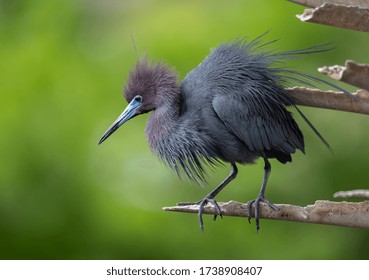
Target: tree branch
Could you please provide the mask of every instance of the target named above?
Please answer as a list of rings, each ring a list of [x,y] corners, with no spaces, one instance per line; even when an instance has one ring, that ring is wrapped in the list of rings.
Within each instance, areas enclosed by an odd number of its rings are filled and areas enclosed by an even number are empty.
[[[318,71],[336,80],[344,82],[355,86],[364,89],[369,90],[369,64],[360,64],[355,62],[351,60],[346,60],[345,66],[341,66],[337,65],[333,66],[325,66],[317,69]]]
[[[315,8],[315,7],[323,5],[325,3],[337,4],[342,5],[359,7],[364,8],[369,8],[369,4],[368,0],[321,0],[290,0],[288,1],[292,2],[305,6]]]
[[[338,198],[362,198],[369,199],[369,189],[355,189],[357,190],[341,191],[334,193],[333,197]]]
[[[303,14],[296,17],[302,21],[328,25],[338,27],[356,30],[365,32],[369,32],[369,9],[353,6],[348,6],[335,4],[325,3],[324,4],[315,8],[311,9],[305,9]]]
[[[294,97],[297,105],[307,106],[321,108],[337,110],[357,113],[364,114],[369,114],[369,91],[363,90],[359,90],[353,94],[354,98],[350,97],[349,95],[342,92],[328,91],[322,91],[318,89],[311,89],[303,87],[294,87],[292,88],[288,88],[287,90],[290,95]]]
[[[308,205],[304,207],[286,204],[276,204],[279,210],[274,210],[262,202],[260,209],[260,217],[267,219],[290,221],[319,224],[353,227],[369,229],[369,201],[359,202],[336,202],[321,200],[317,200],[314,205]],[[224,203],[218,203],[224,216],[230,216],[247,217],[248,213],[246,205],[235,201],[231,201]],[[163,211],[171,211],[193,213],[198,213],[199,205],[187,205],[183,206],[178,206],[164,207]],[[204,210],[204,214],[216,215],[217,213],[212,205],[207,205]],[[254,207],[253,205],[251,216],[254,217]]]

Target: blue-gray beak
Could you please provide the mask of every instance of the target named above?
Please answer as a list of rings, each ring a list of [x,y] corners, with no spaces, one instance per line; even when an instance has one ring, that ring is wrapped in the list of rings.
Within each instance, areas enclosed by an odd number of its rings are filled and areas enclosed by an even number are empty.
[[[109,127],[100,140],[98,144],[100,144],[104,141],[112,134],[122,125],[130,119],[139,114],[137,112],[138,109],[142,104],[141,100],[136,99],[135,97],[128,105],[121,115],[120,115],[114,123]]]

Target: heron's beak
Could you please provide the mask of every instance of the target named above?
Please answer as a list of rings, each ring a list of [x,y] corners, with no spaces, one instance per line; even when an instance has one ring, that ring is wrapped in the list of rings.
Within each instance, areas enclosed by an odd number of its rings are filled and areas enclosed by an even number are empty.
[[[121,115],[120,115],[114,123],[109,127],[100,140],[98,144],[100,144],[104,141],[112,134],[122,125],[130,119],[139,114],[137,112],[138,108],[142,105],[142,102],[138,101],[134,98],[128,105]]]

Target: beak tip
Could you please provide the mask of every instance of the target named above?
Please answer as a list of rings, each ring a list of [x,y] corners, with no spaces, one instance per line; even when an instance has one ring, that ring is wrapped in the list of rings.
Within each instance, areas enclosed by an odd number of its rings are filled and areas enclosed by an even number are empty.
[[[98,142],[98,146],[99,145],[103,142],[112,134],[124,123],[138,114],[137,110],[142,104],[142,102],[138,101],[134,98],[128,105],[121,115],[118,118],[108,129]]]
[[[106,138],[103,137],[99,140],[98,145],[99,145],[103,143]]]

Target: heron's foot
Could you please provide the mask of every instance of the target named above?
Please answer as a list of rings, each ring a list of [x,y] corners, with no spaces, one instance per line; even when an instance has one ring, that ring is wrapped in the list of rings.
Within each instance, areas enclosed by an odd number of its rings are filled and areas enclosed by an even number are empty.
[[[252,200],[247,202],[248,218],[249,223],[251,223],[251,209],[253,204],[255,204],[255,215],[256,231],[258,232],[260,228],[259,218],[260,206],[260,202],[266,203],[268,206],[274,210],[278,210],[278,207],[276,206],[268,200],[264,198],[265,197],[260,195],[254,200]]]
[[[208,195],[203,199],[197,202],[181,202],[177,203],[178,206],[193,205],[199,205],[198,216],[200,224],[200,229],[201,227],[202,232],[204,232],[204,227],[202,215],[204,212],[204,208],[207,203],[211,203],[214,207],[217,213],[213,216],[213,220],[215,221],[218,215],[222,218],[222,212],[217,202],[212,197]]]

